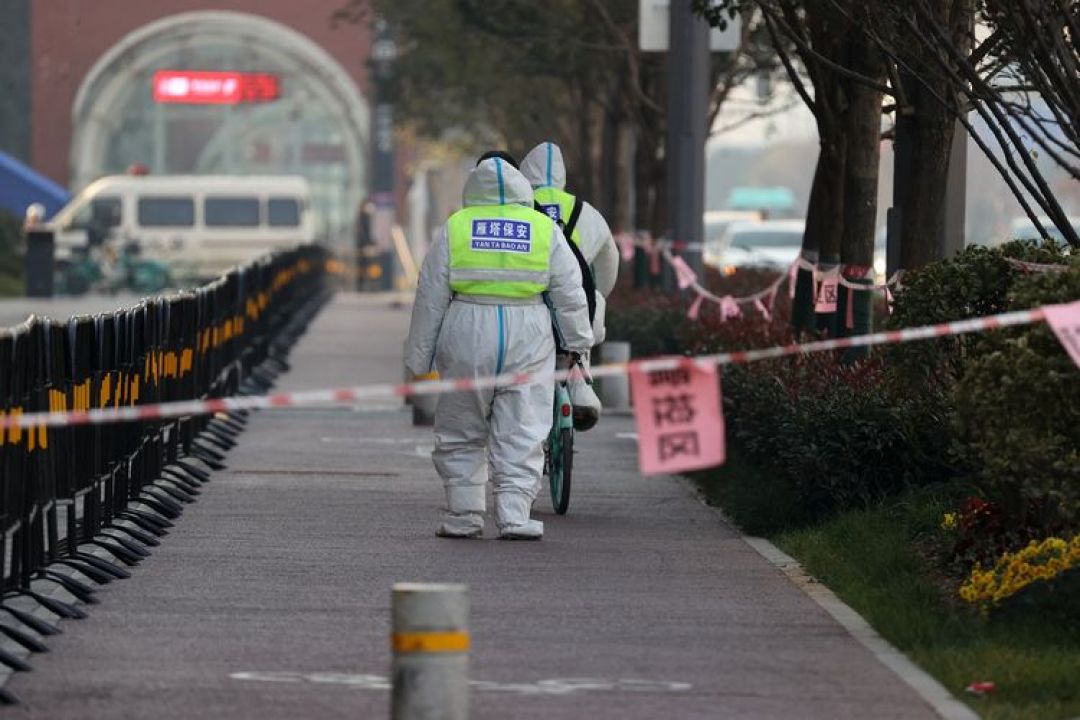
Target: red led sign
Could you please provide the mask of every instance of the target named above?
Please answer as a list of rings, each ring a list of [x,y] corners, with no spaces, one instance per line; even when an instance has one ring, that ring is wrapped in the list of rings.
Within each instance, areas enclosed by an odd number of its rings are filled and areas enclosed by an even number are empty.
[[[155,101],[161,103],[200,104],[233,104],[266,102],[278,99],[280,95],[279,79],[277,75],[260,73],[159,70],[153,75],[153,96]]]

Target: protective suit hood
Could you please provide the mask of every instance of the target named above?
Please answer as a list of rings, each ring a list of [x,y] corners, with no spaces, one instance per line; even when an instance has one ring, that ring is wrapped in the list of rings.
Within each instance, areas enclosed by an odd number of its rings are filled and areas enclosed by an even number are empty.
[[[533,188],[542,187],[553,187],[561,190],[565,188],[566,182],[566,169],[561,150],[558,145],[551,142],[542,142],[527,154],[521,166],[521,171]]]
[[[483,161],[470,172],[463,191],[463,206],[484,206],[518,204],[531,208],[533,204],[533,190],[528,181],[518,169],[498,158],[490,158]]]

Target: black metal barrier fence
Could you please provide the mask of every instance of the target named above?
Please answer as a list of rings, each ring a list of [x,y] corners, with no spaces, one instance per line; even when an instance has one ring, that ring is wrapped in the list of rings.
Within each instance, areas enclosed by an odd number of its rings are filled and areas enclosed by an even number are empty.
[[[215,416],[92,425],[0,429],[0,561],[3,565],[0,634],[33,652],[45,649],[36,635],[52,634],[60,630],[32,611],[37,604],[66,619],[85,616],[78,605],[51,597],[48,589],[59,585],[83,603],[95,603],[94,585],[129,576],[123,566],[138,564],[210,477],[206,468],[217,469],[246,421],[242,413]],[[75,411],[265,392],[286,365],[285,355],[329,293],[327,269],[335,264],[321,247],[307,246],[261,258],[193,291],[144,300],[136,307],[94,317],[80,316],[63,323],[36,317],[0,333],[0,414],[8,416],[41,411]],[[22,658],[0,648],[0,662],[15,670],[30,669]],[[0,691],[0,701],[14,699]]]

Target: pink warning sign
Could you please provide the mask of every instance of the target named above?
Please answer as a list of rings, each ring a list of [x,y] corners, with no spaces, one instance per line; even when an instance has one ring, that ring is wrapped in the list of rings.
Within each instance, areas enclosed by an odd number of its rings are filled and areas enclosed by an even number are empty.
[[[821,283],[815,309],[816,313],[827,313],[836,312],[837,308],[838,292],[838,275],[834,274],[823,276]]]
[[[1069,304],[1045,306],[1043,310],[1046,320],[1057,337],[1075,363],[1080,367],[1080,300]]]
[[[674,473],[719,465],[725,461],[725,436],[719,377],[715,366],[701,366],[691,361],[686,361],[676,369],[645,372],[631,365],[630,376],[639,441],[639,460],[641,472],[646,475]]]

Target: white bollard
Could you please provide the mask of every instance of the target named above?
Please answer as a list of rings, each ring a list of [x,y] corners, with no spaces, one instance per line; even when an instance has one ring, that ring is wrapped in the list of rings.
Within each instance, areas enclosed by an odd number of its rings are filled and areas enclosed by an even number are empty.
[[[631,409],[629,383],[629,378],[624,375],[598,378],[598,394],[604,407],[605,411],[620,412],[627,412]],[[624,363],[629,361],[631,354],[630,343],[607,341],[600,346],[600,359],[602,364]]]
[[[391,720],[466,720],[469,716],[468,655],[469,646],[467,586],[458,584],[397,583],[392,588],[392,644],[393,654]]]

